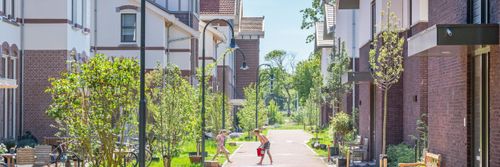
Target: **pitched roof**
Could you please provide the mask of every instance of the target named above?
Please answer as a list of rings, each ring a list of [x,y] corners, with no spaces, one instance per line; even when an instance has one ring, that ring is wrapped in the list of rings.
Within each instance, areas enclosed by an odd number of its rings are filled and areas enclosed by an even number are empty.
[[[317,49],[327,47],[331,47],[333,44],[333,40],[325,40],[324,37],[324,22],[316,22],[315,29],[315,38],[316,36],[315,47]]]
[[[234,15],[235,13],[235,6],[236,0],[201,0],[200,5],[200,13],[204,15]]]
[[[241,17],[241,21],[239,25],[238,31],[238,35],[256,35],[260,37],[261,38],[263,38],[265,34],[264,25],[264,16],[260,17]]]

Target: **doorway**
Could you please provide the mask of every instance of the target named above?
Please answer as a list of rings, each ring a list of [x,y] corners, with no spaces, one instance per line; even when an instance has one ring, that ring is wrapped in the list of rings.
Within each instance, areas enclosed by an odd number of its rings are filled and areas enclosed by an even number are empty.
[[[488,48],[480,48],[476,49],[473,60],[473,79],[472,83],[473,89],[472,126],[473,135],[472,158],[474,167],[488,167],[489,153],[489,109],[489,57],[490,53]]]

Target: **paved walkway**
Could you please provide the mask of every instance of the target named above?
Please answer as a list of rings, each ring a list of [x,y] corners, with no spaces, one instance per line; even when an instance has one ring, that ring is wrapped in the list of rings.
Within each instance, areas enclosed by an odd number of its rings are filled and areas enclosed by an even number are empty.
[[[271,167],[325,167],[327,166],[310,148],[306,146],[306,142],[313,136],[301,130],[271,130],[268,137],[269,137],[271,144],[271,154],[273,158],[273,165],[270,165],[269,158],[266,156],[263,162],[263,166]],[[223,167],[248,167],[257,166],[256,163],[261,159],[256,154],[256,149],[260,144],[256,142],[249,142],[247,143],[243,143],[240,148],[233,153],[230,158],[234,163],[226,163]]]

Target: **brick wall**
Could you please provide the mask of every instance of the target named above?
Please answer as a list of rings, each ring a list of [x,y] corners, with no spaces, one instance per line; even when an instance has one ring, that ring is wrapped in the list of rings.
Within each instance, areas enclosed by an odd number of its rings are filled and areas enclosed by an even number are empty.
[[[43,91],[50,85],[48,81],[49,78],[58,77],[62,71],[66,70],[66,56],[68,51],[62,50],[49,51],[35,50],[37,51],[30,50],[26,50],[24,59],[25,63],[24,78],[24,121],[23,123],[25,131],[31,131],[39,140],[46,136],[53,136],[57,130],[49,126],[55,122],[47,116],[45,112],[51,101],[51,96]]]
[[[359,132],[361,137],[363,138],[368,137],[369,139],[370,135],[370,112],[372,112],[370,108],[371,104],[370,102],[371,82],[362,82],[360,83],[359,84],[359,98],[358,102],[359,108]],[[362,72],[368,72],[369,70],[368,55],[370,47],[370,46],[369,42],[360,48],[359,54],[360,52],[359,65],[359,71]],[[375,157],[371,157],[369,158],[373,158]]]
[[[467,1],[469,0],[430,0],[428,1],[429,11],[429,25],[442,24],[463,24],[467,23]]]
[[[489,68],[490,78],[489,88],[490,94],[490,121],[489,119],[490,127],[489,151],[490,153],[490,166],[495,167],[500,167],[500,158],[496,158],[500,156],[500,85],[499,87],[500,81],[500,47],[498,44],[497,46],[493,46],[490,55],[490,70]]]
[[[260,53],[259,46],[260,42],[259,39],[237,39],[237,44],[244,53],[246,57],[246,61],[249,68],[248,70],[235,69],[236,79],[236,98],[243,98],[244,95],[243,88],[248,86],[250,83],[255,83],[256,79],[257,71],[256,71],[259,64],[259,51]],[[236,64],[242,64],[243,60],[243,57],[239,55],[235,55]],[[241,53],[236,53],[239,54]]]
[[[443,165],[456,167],[465,166],[467,163],[467,134],[468,132],[466,127],[464,127],[464,120],[467,116],[468,108],[468,70],[467,51],[464,46],[456,55],[440,57],[428,57],[428,103],[429,139],[429,150],[434,153],[441,154],[443,158]]]

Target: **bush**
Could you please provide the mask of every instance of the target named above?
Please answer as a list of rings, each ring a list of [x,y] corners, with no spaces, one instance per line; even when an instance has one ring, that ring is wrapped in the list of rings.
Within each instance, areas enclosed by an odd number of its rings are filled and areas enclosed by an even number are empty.
[[[397,167],[399,163],[408,163],[415,162],[415,149],[405,144],[400,144],[398,145],[389,145],[387,149],[388,163],[389,167]]]

